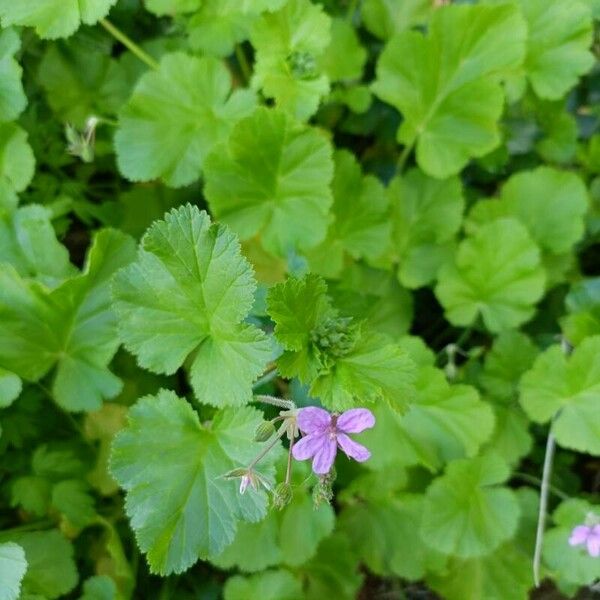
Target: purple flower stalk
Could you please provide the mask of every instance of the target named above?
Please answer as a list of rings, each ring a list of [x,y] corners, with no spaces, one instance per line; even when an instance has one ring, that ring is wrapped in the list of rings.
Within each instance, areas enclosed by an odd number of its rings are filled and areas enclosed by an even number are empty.
[[[346,411],[340,415],[332,414],[322,408],[314,407],[309,407],[298,410],[297,423],[299,430],[305,435],[293,447],[292,453],[296,460],[305,460],[313,457],[312,468],[315,474],[322,475],[326,474],[330,471],[335,459],[338,445],[348,457],[360,462],[365,462],[370,456],[369,450],[349,437],[349,433],[359,433],[374,426],[375,418],[371,411],[363,408],[353,409]]]
[[[569,544],[572,546],[576,546],[585,544],[588,554],[592,557],[596,557],[600,556],[600,524],[596,524],[594,525],[579,525],[574,528],[569,539]]]

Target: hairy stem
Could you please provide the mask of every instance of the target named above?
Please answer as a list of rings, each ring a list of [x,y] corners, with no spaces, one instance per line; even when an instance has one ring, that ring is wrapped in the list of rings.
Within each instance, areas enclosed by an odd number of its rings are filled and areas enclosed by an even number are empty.
[[[280,428],[277,433],[277,435],[255,458],[248,466],[247,469],[250,470],[268,454],[279,441],[286,431],[286,424],[284,423]]]
[[[105,30],[126,47],[138,58],[148,66],[153,69],[158,69],[159,66],[157,61],[147,53],[124,33],[120,30],[111,22],[107,19],[101,19],[99,22]]]
[[[291,482],[292,464],[292,452],[294,444],[294,437],[291,437],[290,442],[287,461],[287,466],[285,479],[285,483],[288,484]]]
[[[539,587],[540,583],[540,574],[541,556],[545,527],[549,491],[550,489],[550,479],[552,471],[553,459],[555,451],[555,437],[550,428],[547,439],[540,492],[540,500],[533,563],[533,574],[535,587]]]
[[[261,402],[265,403],[282,408],[290,410],[295,408],[295,405],[292,401],[283,399],[268,395],[256,395],[255,399]]]

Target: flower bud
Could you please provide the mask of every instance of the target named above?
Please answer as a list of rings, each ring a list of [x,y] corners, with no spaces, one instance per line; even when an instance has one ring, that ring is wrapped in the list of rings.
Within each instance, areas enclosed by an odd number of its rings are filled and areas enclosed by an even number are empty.
[[[281,510],[290,503],[293,497],[293,491],[290,483],[282,482],[276,486],[273,494],[272,501],[273,506],[279,510]]]
[[[275,432],[275,427],[272,421],[264,421],[256,428],[255,432],[254,441],[257,442],[265,442],[269,440]]]

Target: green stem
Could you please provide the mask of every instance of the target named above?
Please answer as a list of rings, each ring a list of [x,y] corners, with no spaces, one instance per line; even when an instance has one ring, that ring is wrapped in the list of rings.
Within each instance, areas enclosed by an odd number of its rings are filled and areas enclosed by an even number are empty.
[[[106,19],[101,19],[99,22],[106,31],[110,33],[113,37],[119,41],[133,53],[138,58],[148,66],[153,69],[158,69],[159,65],[158,62],[147,53],[138,45],[112,23]]]
[[[290,442],[288,453],[285,481],[286,484],[290,484],[291,480],[292,468],[292,452],[294,444],[294,439],[295,438],[291,437]]]
[[[243,77],[245,83],[249,83],[252,73],[252,72],[245,53],[243,49],[239,43],[235,47],[235,55]]]
[[[534,476],[527,473],[521,472],[514,472],[513,475],[514,477],[526,482],[530,483],[538,487],[542,484],[542,480]],[[548,486],[549,491],[559,498],[564,501],[569,500],[571,497],[566,493],[560,489],[550,484]]]
[[[247,469],[250,470],[264,458],[268,453],[279,441],[286,431],[286,426],[284,423],[279,430],[277,435],[272,442],[265,447],[255,458],[248,466]]]
[[[275,366],[269,370],[256,381],[253,385],[253,389],[256,389],[268,383],[273,380],[277,377],[277,369]]]
[[[547,440],[540,491],[540,499],[535,546],[533,561],[533,574],[535,587],[539,587],[540,583],[540,573],[541,557],[546,520],[548,499],[552,469],[553,459],[555,451],[555,439],[551,429],[550,429]]]
[[[45,519],[36,521],[18,526],[8,529],[2,530],[0,533],[0,539],[6,539],[15,534],[32,531],[46,530],[54,526],[55,522],[50,519]]]
[[[402,174],[405,168],[407,160],[413,148],[414,142],[410,144],[405,146],[400,155],[397,165],[397,173]]]

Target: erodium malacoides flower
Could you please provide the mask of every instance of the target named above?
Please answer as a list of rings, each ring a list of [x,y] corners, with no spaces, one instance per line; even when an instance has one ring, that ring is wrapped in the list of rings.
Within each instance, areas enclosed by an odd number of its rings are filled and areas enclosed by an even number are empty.
[[[318,475],[325,475],[331,470],[336,456],[338,447],[349,457],[359,462],[365,462],[370,456],[369,450],[349,437],[349,434],[359,433],[374,426],[375,418],[370,410],[362,408],[351,409],[339,415],[330,413],[322,408],[314,407],[307,407],[299,410],[297,417],[297,427],[304,435],[293,447],[292,454],[296,460],[313,459],[312,466],[314,473]]]
[[[583,525],[579,525],[574,528],[569,539],[569,545],[574,546],[585,545],[588,554],[593,557],[600,557],[600,523],[595,524]]]

